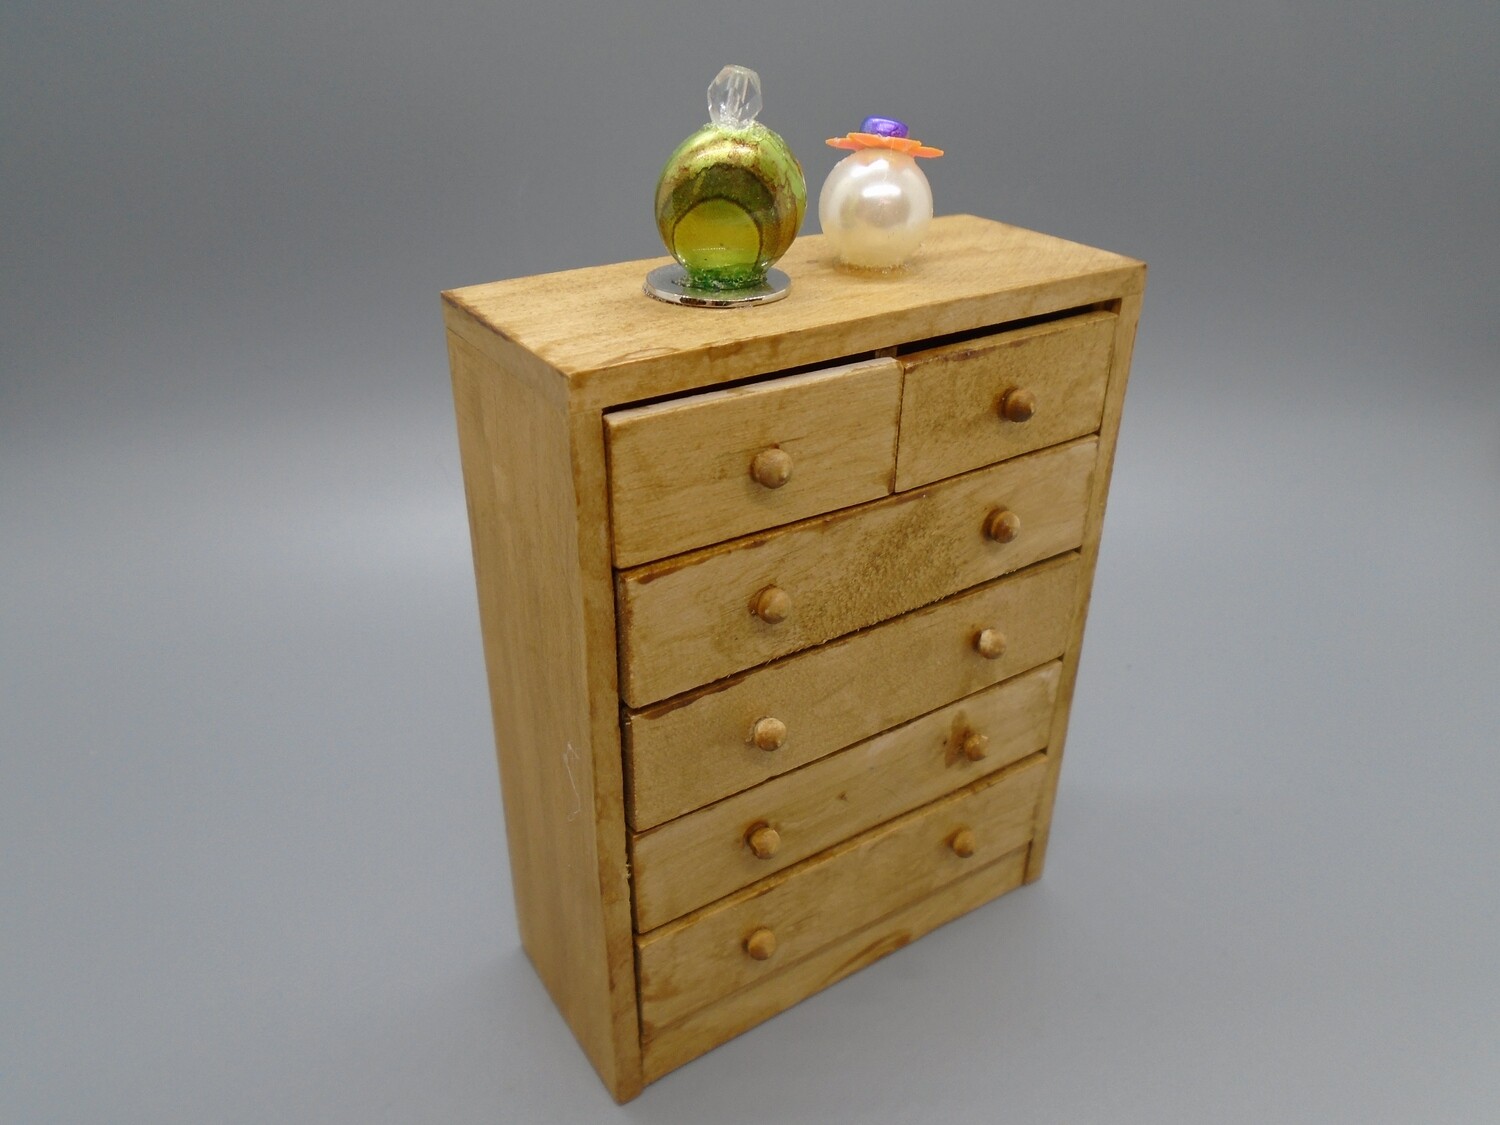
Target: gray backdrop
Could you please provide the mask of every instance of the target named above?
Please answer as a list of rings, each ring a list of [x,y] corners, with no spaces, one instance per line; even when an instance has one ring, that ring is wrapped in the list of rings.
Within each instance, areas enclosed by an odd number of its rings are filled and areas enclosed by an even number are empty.
[[[0,1118],[8,1122],[1248,1122],[1478,1122],[1500,1120],[1500,582],[1500,395],[1495,288],[1500,249],[1500,6],[1379,2],[943,4],[395,3],[9,3],[0,12],[0,942]],[[524,960],[514,929],[437,291],[480,281],[659,253],[648,201],[661,161],[705,117],[704,87],[731,60],[761,71],[767,121],[802,155],[814,192],[836,155],[820,143],[872,112],[897,114],[950,155],[928,166],[940,212],[971,211],[1145,258],[1152,268],[1046,879],[931,936],[660,1082],[625,1110],[610,1103]]]

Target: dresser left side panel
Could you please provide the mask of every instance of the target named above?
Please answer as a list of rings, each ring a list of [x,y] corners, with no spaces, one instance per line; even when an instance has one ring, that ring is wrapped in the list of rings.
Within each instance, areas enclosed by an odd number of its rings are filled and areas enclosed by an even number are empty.
[[[609,568],[602,426],[597,413],[570,414],[560,397],[550,397],[534,378],[535,361],[518,351],[508,372],[506,340],[489,340],[483,351],[450,330],[449,351],[516,908],[523,945],[555,1002],[612,1094],[622,1102],[639,1094],[642,1082],[619,744],[612,585]]]

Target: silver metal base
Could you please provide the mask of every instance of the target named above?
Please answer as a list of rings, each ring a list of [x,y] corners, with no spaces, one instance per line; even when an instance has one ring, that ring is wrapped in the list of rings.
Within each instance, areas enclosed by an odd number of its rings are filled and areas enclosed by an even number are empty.
[[[649,296],[666,302],[685,306],[711,308],[728,308],[774,302],[788,295],[791,280],[784,272],[773,268],[768,270],[764,282],[759,285],[742,289],[718,290],[693,288],[687,285],[687,272],[681,265],[675,263],[649,271],[643,289]]]

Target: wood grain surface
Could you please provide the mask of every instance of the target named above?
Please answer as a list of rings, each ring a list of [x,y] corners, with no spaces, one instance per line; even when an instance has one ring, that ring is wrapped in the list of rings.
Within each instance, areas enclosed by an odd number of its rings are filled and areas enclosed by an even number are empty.
[[[1077,546],[1082,537],[1097,442],[1089,437],[862,506],[623,572],[618,580],[622,692],[629,706],[639,707],[776,658],[868,626]],[[1000,506],[1018,513],[1024,530],[1013,541],[1001,544],[984,534],[988,515]],[[752,611],[758,594],[773,586],[789,595],[791,609],[784,620],[769,624]]]
[[[1030,840],[1035,804],[1045,767],[1042,755],[1036,755],[837,846],[820,855],[637,939],[643,1035],[649,1040],[654,1031],[731,992],[762,979],[980,867],[1026,844]],[[776,953],[765,961],[746,955],[744,940],[761,927],[775,934]],[[976,850],[969,858],[955,855],[949,840],[964,828],[975,834]]]
[[[451,290],[443,298],[521,944],[607,1087],[621,1102],[681,1063],[1042,870],[1145,272],[1133,259],[968,215],[936,219],[920,254],[903,272],[876,278],[838,270],[822,237],[800,238],[780,264],[794,279],[787,300],[746,311],[693,310],[651,301],[640,288],[658,258]]]
[[[634,1096],[642,1085],[614,674],[614,636],[604,501],[602,428],[564,413],[521,379],[500,378],[492,359],[450,336],[451,367],[517,915],[523,947],[605,1084],[620,1101]]]
[[[1049,741],[1050,751],[1047,772],[1038,806],[1035,843],[1028,858],[1026,882],[1040,878],[1044,866],[1051,821],[1083,643],[1084,633],[1105,515],[1107,499],[1141,303],[1139,293],[1121,299],[1115,324],[1111,368],[1100,434],[1098,461],[1092,480],[1081,557],[1083,576],[1077,587],[1077,601],[1071,615],[1070,632],[1059,687],[1059,697]]]
[[[1063,654],[1077,597],[1078,557],[1071,553],[963,593],[944,602],[692,694],[625,716],[631,823],[640,831],[816,760],[832,752]],[[971,646],[975,633],[990,625],[1002,627],[1009,641],[1003,658],[992,661],[981,658]],[[761,717],[774,717],[786,727],[783,745],[769,753],[753,745],[749,732]]]
[[[1055,661],[983,690],[792,772],[634,837],[632,851],[637,927],[647,930],[811,856],[835,844],[1046,747],[1060,665]],[[747,831],[761,823],[778,832],[778,848],[769,858],[758,858],[746,844]],[[981,756],[971,759],[963,748],[972,737]]]
[[[572,410],[597,409],[874,351],[929,338],[1114,299],[1143,286],[1145,270],[1137,260],[969,214],[935,218],[916,258],[900,273],[870,278],[838,270],[823,235],[801,236],[778,264],[794,280],[787,299],[743,311],[687,309],[654,301],[641,292],[646,272],[671,260],[663,258],[601,266],[456,289],[444,294],[448,327],[484,351],[498,340],[520,345],[552,372]]]
[[[901,359],[905,370],[896,489],[903,490],[1094,432],[1101,418],[1116,318],[1111,312],[1095,312],[911,354]],[[1007,392],[1023,388],[1031,398],[1027,421],[1011,423],[1002,416],[1000,405]]]
[[[896,361],[885,358],[681,398],[606,415],[616,566],[629,566],[880,497],[892,491],[902,372]],[[790,467],[784,482],[771,488],[757,482],[751,471],[758,453],[779,450]]]
[[[977,869],[939,891],[843,938],[806,958],[760,980],[665,1027],[651,1027],[644,1038],[644,1062],[647,1081],[653,1081],[716,1046],[907,945],[940,926],[1021,886],[1028,848],[1023,847]],[[884,1018],[899,1019],[899,1013],[886,1013]],[[955,1039],[955,1050],[963,1047],[962,1039]]]

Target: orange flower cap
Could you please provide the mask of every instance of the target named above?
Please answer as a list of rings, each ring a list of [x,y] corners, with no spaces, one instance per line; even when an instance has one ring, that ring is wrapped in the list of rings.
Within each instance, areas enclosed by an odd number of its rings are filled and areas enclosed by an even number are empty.
[[[829,138],[826,143],[835,148],[858,151],[868,148],[882,148],[904,153],[914,157],[936,158],[944,155],[944,150],[924,145],[912,138],[883,136],[871,133],[851,132],[843,137]]]
[[[943,155],[943,150],[922,145],[919,141],[909,137],[909,130],[905,123],[896,119],[872,116],[865,119],[860,130],[839,138],[831,138],[826,142],[832,147],[856,151],[868,148],[883,148],[904,153],[916,157],[939,157]]]

